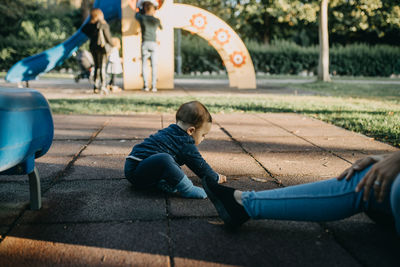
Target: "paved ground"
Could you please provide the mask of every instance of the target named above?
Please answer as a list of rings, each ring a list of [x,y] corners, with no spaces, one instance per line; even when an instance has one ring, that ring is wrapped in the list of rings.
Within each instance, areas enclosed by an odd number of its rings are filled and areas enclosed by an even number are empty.
[[[173,114],[148,115],[116,116],[96,116],[54,115],[55,137],[50,151],[37,161],[42,183],[43,207],[40,211],[31,211],[28,204],[29,194],[27,177],[2,176],[0,180],[0,266],[17,266],[21,265],[38,266],[131,266],[207,266],[222,265],[267,266],[398,266],[400,241],[388,228],[378,226],[362,214],[341,221],[325,223],[293,222],[266,220],[248,222],[237,232],[228,232],[222,226],[209,200],[189,200],[154,192],[136,192],[123,177],[124,158],[129,152],[132,146],[153,132],[173,122]],[[216,115],[213,128],[207,139],[200,147],[200,151],[217,172],[227,175],[228,185],[242,189],[262,190],[326,179],[335,176],[357,159],[369,154],[382,153],[396,150],[390,146],[328,124],[296,114],[246,114]],[[185,168],[196,185],[201,181]],[[181,87],[181,92],[187,92],[189,87]]]

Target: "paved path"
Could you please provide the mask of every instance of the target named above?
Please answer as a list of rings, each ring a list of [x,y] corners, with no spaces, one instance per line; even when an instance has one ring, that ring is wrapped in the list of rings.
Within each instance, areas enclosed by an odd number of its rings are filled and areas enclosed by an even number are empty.
[[[325,223],[293,222],[266,220],[248,222],[237,233],[227,232],[222,226],[209,200],[188,200],[153,192],[136,192],[124,178],[123,172],[124,158],[129,152],[132,146],[153,132],[173,122],[173,114],[110,116],[78,116],[55,115],[55,139],[49,152],[37,161],[42,180],[43,206],[40,211],[31,211],[28,207],[29,191],[26,177],[0,177],[0,266],[216,266],[220,265],[269,266],[397,266],[400,261],[400,240],[386,228],[378,226],[362,214],[341,221]],[[200,151],[216,171],[228,176],[228,185],[242,189],[262,190],[320,180],[337,175],[357,159],[368,154],[382,153],[396,150],[390,146],[328,124],[296,114],[235,114],[215,116],[215,123],[207,139],[200,147]],[[185,168],[196,185],[201,181]]]

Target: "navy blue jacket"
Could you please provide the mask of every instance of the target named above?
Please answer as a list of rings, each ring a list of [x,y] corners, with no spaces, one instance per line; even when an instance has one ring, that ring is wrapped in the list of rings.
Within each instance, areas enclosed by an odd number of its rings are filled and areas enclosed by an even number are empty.
[[[179,165],[187,165],[198,177],[202,178],[208,175],[218,181],[219,176],[209,165],[203,158],[199,152],[195,144],[194,139],[176,124],[171,124],[170,126],[161,130],[145,139],[142,143],[135,145],[129,155],[142,159],[145,159],[152,155],[160,153],[169,153]]]

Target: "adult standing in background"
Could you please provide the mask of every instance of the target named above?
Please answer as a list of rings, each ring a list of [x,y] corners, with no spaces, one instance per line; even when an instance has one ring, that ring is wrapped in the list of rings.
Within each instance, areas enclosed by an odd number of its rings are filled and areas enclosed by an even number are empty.
[[[135,17],[139,23],[141,28],[142,42],[141,50],[142,54],[142,73],[144,84],[143,91],[149,91],[148,80],[148,58],[151,62],[152,72],[152,91],[157,93],[157,86],[156,88],[157,78],[157,55],[158,45],[157,41],[156,32],[158,28],[162,29],[162,26],[160,20],[154,16],[157,8],[160,4],[155,0],[140,0],[139,3],[140,12],[136,12]],[[136,11],[137,1],[135,0],[129,0],[129,4],[132,9]]]
[[[112,40],[110,32],[109,26],[105,20],[103,12],[97,8],[93,8],[90,13],[90,21],[82,28],[82,32],[88,36],[90,40],[90,51],[93,56],[95,68],[94,71],[94,92],[98,94],[100,86],[100,93],[108,94],[109,92],[106,86],[106,71],[107,55],[106,46],[112,44]],[[98,74],[100,77],[100,82],[98,79]]]

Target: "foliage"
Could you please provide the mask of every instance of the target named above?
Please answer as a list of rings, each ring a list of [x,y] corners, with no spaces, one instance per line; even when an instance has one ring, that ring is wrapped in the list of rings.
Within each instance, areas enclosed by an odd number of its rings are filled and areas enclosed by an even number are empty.
[[[4,26],[0,29],[2,37],[0,40],[0,70],[10,68],[13,64],[21,59],[43,51],[63,41],[71,35],[80,25],[81,20],[79,10],[73,9],[66,5],[56,6],[52,6],[51,10],[35,2],[18,0],[6,0],[0,3],[0,20]],[[73,61],[71,60],[62,67],[69,67]]]
[[[330,50],[330,72],[336,75],[365,76],[387,76],[400,73],[400,47],[381,45],[370,46],[365,44],[355,44],[344,46],[339,45],[333,46]],[[262,44],[252,41],[247,42],[247,47],[251,56],[256,71],[273,74],[297,74],[303,71],[312,72],[316,75],[318,63],[319,50],[317,46],[302,47],[292,42],[275,40],[270,45]],[[225,70],[219,56],[208,43],[195,36],[188,36],[184,35],[182,39],[182,67],[183,73]]]
[[[315,0],[227,0],[223,1],[203,0],[183,0],[183,2],[199,6],[216,14],[226,21],[238,32],[243,39],[269,43],[272,39],[279,39],[291,40],[302,45],[318,44],[318,23],[319,1]],[[335,43],[348,44],[358,42],[397,44],[400,33],[400,0],[387,1],[381,0],[331,0],[329,11],[329,25],[331,40]]]

